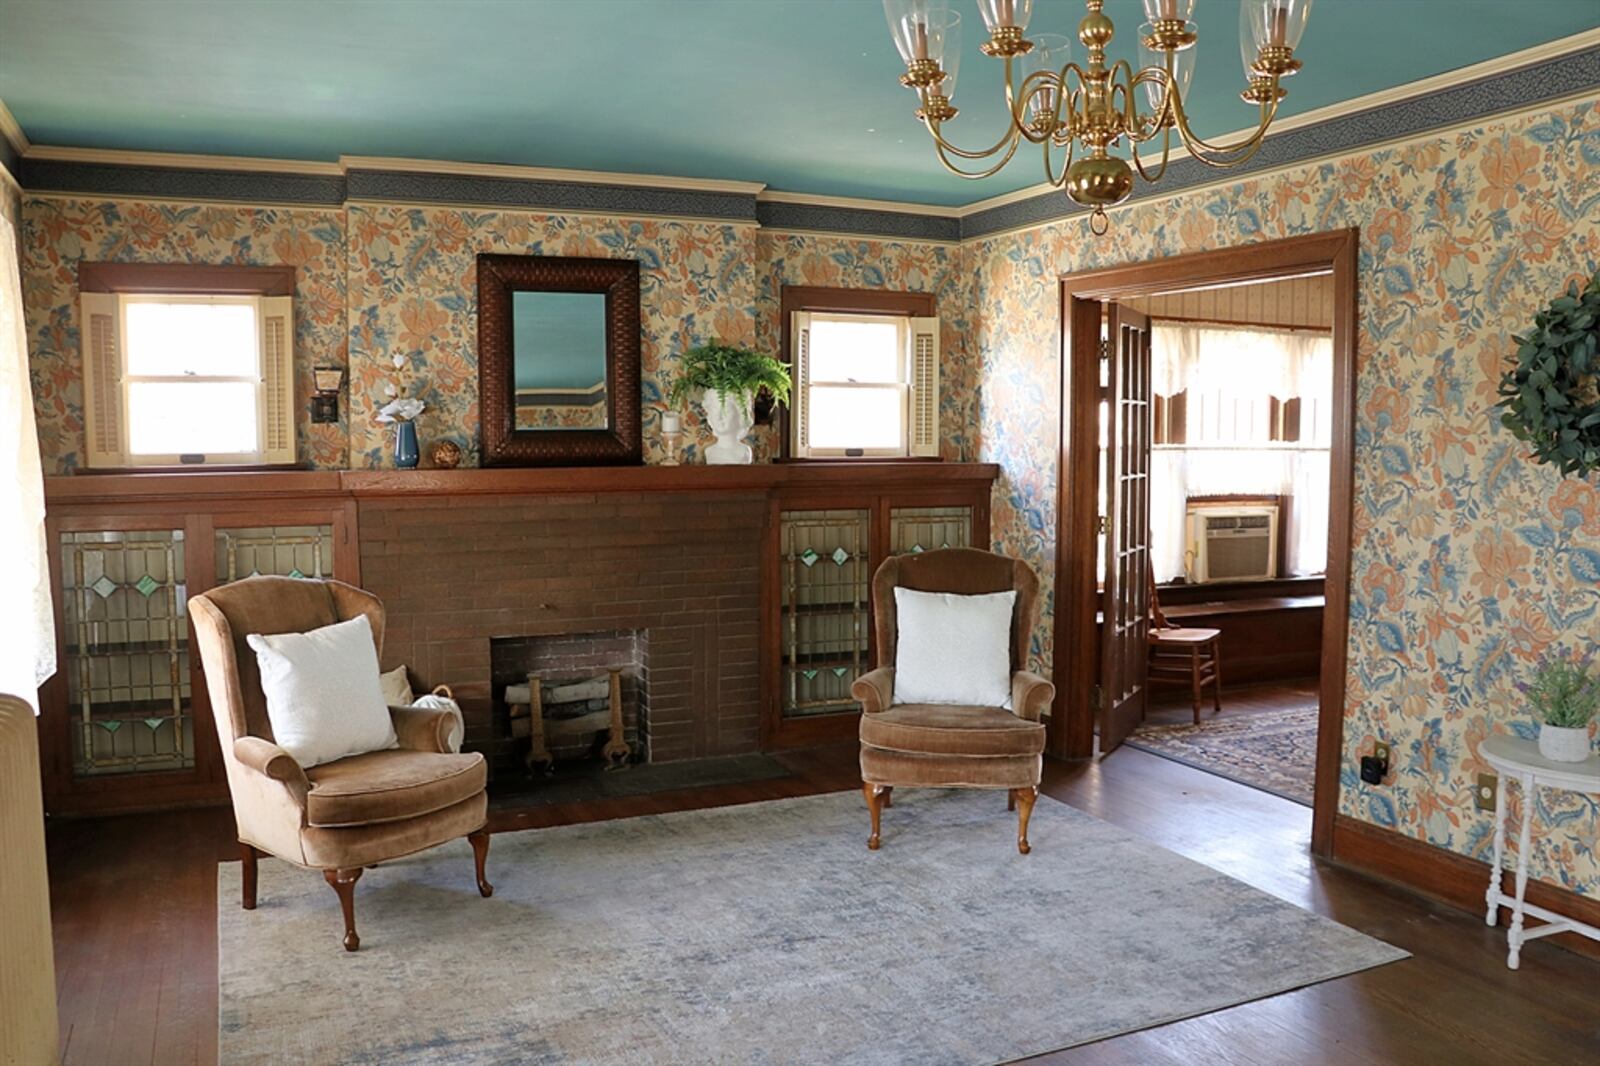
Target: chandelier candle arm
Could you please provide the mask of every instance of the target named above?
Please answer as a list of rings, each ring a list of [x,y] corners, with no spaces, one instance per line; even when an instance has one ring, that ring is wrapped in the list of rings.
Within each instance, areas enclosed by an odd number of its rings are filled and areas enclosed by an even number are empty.
[[[917,117],[930,132],[940,164],[953,173],[973,180],[991,176],[1007,165],[1023,141],[1042,145],[1045,179],[1079,205],[1092,208],[1091,229],[1098,234],[1108,227],[1104,209],[1127,200],[1137,179],[1153,185],[1166,175],[1176,136],[1188,153],[1207,166],[1224,170],[1249,160],[1264,141],[1286,93],[1280,82],[1302,68],[1294,53],[1303,34],[1312,0],[1241,0],[1240,41],[1246,84],[1240,98],[1259,107],[1258,127],[1229,144],[1212,143],[1195,134],[1184,105],[1194,69],[1198,30],[1191,20],[1195,0],[1142,0],[1148,22],[1139,27],[1140,63],[1106,57],[1116,28],[1104,11],[1105,0],[1088,0],[1076,34],[1086,51],[1083,66],[1069,60],[1066,38],[1052,34],[1024,37],[1033,13],[1034,0],[976,0],[988,38],[979,51],[1003,62],[1006,128],[992,146],[979,151],[962,150],[947,139],[942,126],[958,114],[951,102],[958,68],[960,19],[945,0],[882,0],[891,33],[906,69],[899,81],[918,95]],[[1161,135],[1160,163],[1149,165],[1139,151]],[[981,170],[963,170],[962,162],[995,161]],[[1063,168],[1058,175],[1053,150],[1065,150]],[[1140,110],[1141,95],[1151,110]]]

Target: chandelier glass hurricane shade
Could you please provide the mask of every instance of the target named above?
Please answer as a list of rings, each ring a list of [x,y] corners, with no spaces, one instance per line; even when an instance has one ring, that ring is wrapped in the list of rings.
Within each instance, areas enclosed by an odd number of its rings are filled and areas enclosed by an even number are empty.
[[[961,52],[961,19],[948,0],[883,0],[893,41],[907,69],[899,81],[918,95],[917,117],[928,129],[941,162],[949,171],[974,179],[988,177],[1007,165],[1024,141],[1042,146],[1045,178],[1079,204],[1093,209],[1091,228],[1102,235],[1109,225],[1104,210],[1129,198],[1136,174],[1148,183],[1162,179],[1176,141],[1201,163],[1221,169],[1242,164],[1259,148],[1286,92],[1280,82],[1301,68],[1295,55],[1313,0],[1241,0],[1240,44],[1246,82],[1240,98],[1260,109],[1256,128],[1228,143],[1206,142],[1191,129],[1184,103],[1194,72],[1198,32],[1192,17],[1196,0],[1142,0],[1147,22],[1139,27],[1139,68],[1124,60],[1108,61],[1106,50],[1114,35],[1113,21],[1103,13],[1104,0],[1085,0],[1087,12],[1077,29],[1085,61],[1075,62],[1068,38],[1051,34],[1025,36],[1034,0],[976,0],[988,38],[979,48],[984,55],[1004,62],[1008,126],[994,145],[974,151],[959,148],[946,139],[942,127],[959,113],[953,102]],[[1126,145],[1127,158],[1112,153]]]

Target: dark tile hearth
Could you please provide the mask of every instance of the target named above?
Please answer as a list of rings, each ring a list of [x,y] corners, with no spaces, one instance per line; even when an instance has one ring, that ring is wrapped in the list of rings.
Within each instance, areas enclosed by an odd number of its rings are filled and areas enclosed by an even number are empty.
[[[561,762],[552,775],[501,775],[490,788],[490,808],[501,811],[619,797],[634,797],[666,792],[770,780],[792,776],[792,771],[775,758],[761,753],[632,766],[624,770],[608,771],[598,761]]]

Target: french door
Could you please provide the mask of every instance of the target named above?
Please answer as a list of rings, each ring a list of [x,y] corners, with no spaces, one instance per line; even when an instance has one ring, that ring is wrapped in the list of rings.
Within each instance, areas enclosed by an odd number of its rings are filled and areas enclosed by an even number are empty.
[[[1146,315],[1114,303],[1107,306],[1104,356],[1106,364],[1105,389],[1106,460],[1103,475],[1106,487],[1101,681],[1098,729],[1101,755],[1114,750],[1138,726],[1146,711],[1150,578],[1150,486],[1152,403],[1150,326]]]

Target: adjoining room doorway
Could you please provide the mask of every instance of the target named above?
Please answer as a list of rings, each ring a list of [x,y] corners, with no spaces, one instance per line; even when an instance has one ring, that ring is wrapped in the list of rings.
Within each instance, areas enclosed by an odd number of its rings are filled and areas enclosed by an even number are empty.
[[[1317,699],[1312,851],[1330,852],[1342,736],[1349,584],[1355,365],[1357,232],[1351,229],[1087,272],[1062,278],[1062,425],[1058,506],[1054,679],[1059,692],[1051,739],[1051,752],[1074,759],[1109,754],[1147,715],[1149,703],[1148,662],[1153,600],[1151,478],[1158,412],[1165,428],[1173,424],[1170,387],[1162,411],[1152,379],[1150,310],[1161,295],[1305,278],[1324,278],[1328,297],[1331,379],[1318,437],[1326,442],[1326,561]],[[1302,411],[1275,408],[1264,414],[1279,433]]]

